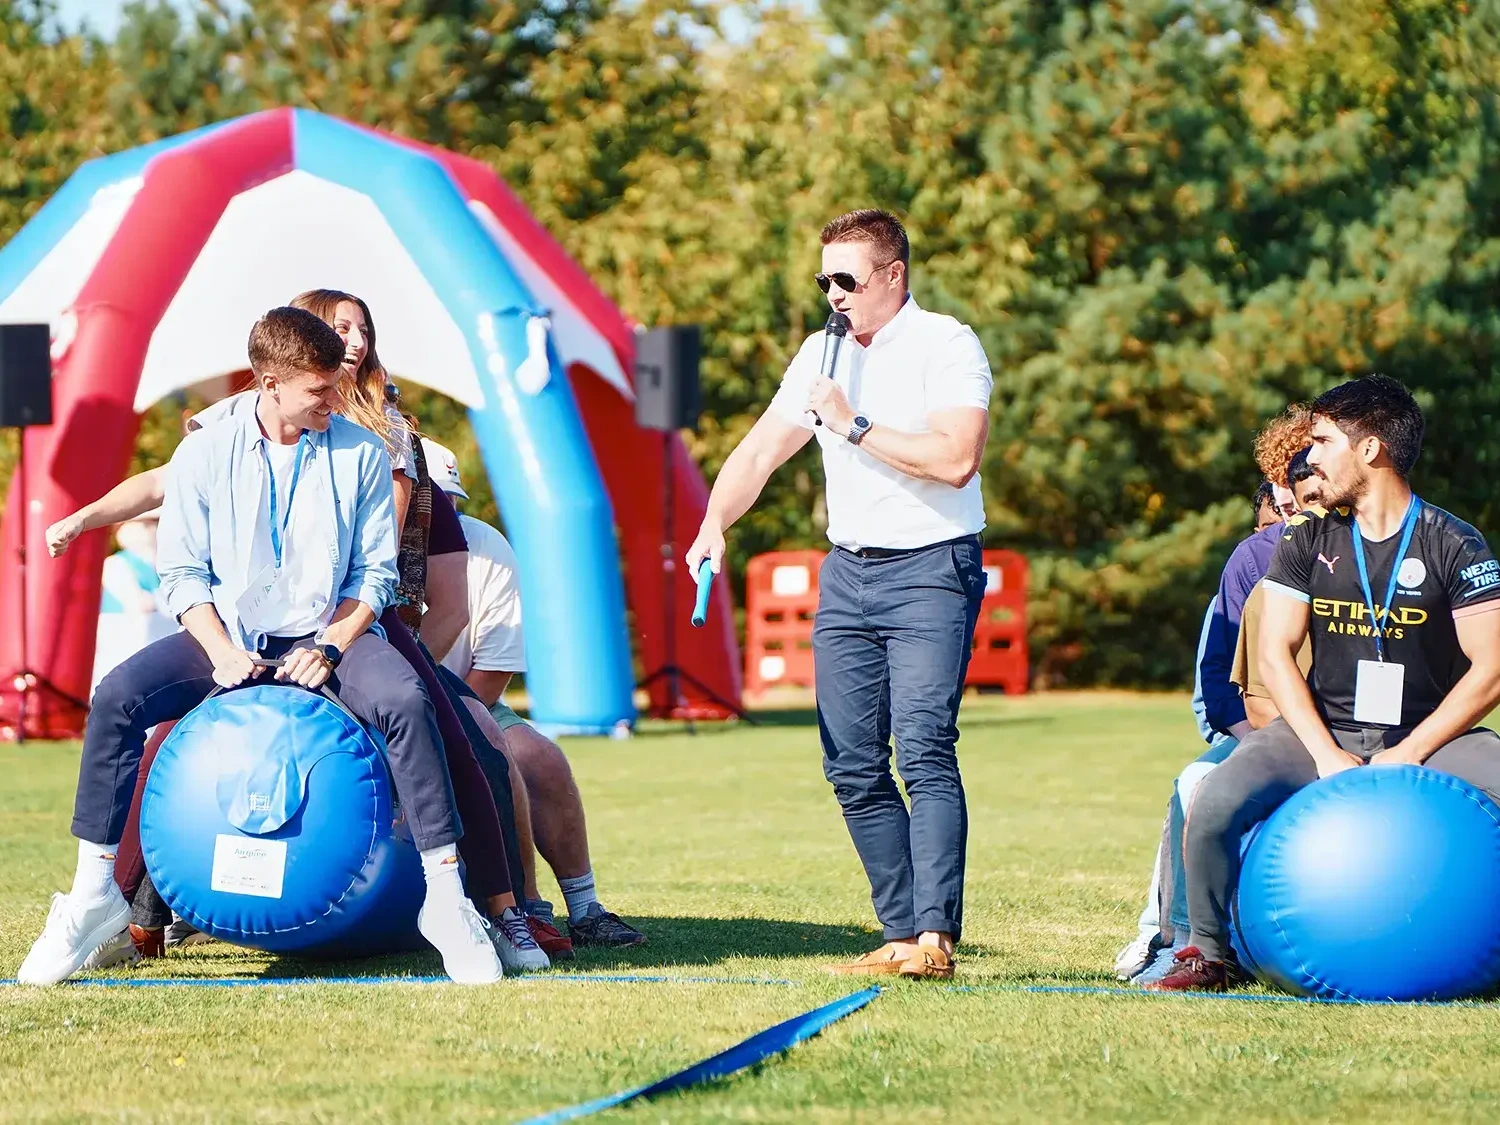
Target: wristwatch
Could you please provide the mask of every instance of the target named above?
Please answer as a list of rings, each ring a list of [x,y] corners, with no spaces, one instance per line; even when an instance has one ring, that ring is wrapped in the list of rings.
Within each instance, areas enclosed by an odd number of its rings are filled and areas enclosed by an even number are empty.
[[[342,658],[343,654],[337,646],[327,643],[316,646],[316,650],[319,654],[328,664],[331,670],[337,668]]]
[[[858,445],[871,428],[872,424],[866,416],[856,414],[852,421],[846,438],[851,444]]]

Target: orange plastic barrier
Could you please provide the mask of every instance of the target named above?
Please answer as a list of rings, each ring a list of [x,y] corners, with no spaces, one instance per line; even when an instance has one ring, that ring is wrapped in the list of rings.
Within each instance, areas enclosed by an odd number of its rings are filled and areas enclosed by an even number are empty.
[[[814,676],[811,635],[819,593],[819,568],[825,556],[821,550],[768,552],[751,559],[746,571],[746,629],[744,691],[750,696],[774,687],[787,685],[813,687]]]
[[[966,685],[1000,687],[1008,694],[1026,693],[1029,680],[1029,661],[1026,628],[1027,589],[1029,568],[1024,556],[1010,550],[985,550],[982,556],[986,579],[986,590],[975,629],[972,654],[965,681]]]
[[[763,554],[752,559],[747,569],[746,594],[745,693],[755,696],[778,686],[815,686],[811,640],[813,621],[818,601],[818,574],[825,552],[806,550]],[[987,550],[982,553],[987,586],[974,633],[973,650],[965,681],[968,686],[999,687],[1009,694],[1025,694],[1029,683],[1029,659],[1026,632],[1026,608],[1029,567],[1024,556],[1010,550]]]

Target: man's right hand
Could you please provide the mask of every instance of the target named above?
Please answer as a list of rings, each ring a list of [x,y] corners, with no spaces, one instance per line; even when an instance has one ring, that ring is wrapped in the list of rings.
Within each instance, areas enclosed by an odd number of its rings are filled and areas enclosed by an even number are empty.
[[[1315,761],[1320,779],[1325,778],[1352,768],[1357,768],[1365,764],[1361,758],[1338,747],[1316,757]]]
[[[215,652],[213,656],[213,678],[220,687],[232,688],[259,674],[263,669],[255,663],[255,657],[250,653],[235,646],[227,646]]]
[[[64,554],[73,541],[83,532],[84,521],[78,513],[74,513],[48,527],[46,531],[47,544],[50,557],[57,558]]]
[[[721,572],[725,543],[722,529],[716,521],[705,519],[695,540],[685,556],[690,575],[696,575],[699,566],[704,557],[709,559],[713,573],[717,574]]]

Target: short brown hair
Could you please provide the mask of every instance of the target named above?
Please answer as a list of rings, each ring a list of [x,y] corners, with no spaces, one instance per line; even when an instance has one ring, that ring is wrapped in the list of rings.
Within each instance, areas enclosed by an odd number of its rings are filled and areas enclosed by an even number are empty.
[[[249,335],[248,352],[250,367],[258,378],[268,373],[284,377],[304,372],[334,373],[342,366],[345,345],[337,332],[316,315],[304,309],[284,306],[270,310],[255,323]]]
[[[820,236],[822,245],[849,242],[865,242],[870,243],[878,265],[898,260],[909,268],[910,251],[908,238],[900,219],[885,210],[867,208],[849,212],[832,220],[823,228]]]
[[[1254,451],[1258,467],[1267,480],[1283,487],[1290,487],[1289,476],[1290,464],[1297,453],[1311,444],[1312,415],[1306,404],[1294,404],[1265,426],[1255,440]]]

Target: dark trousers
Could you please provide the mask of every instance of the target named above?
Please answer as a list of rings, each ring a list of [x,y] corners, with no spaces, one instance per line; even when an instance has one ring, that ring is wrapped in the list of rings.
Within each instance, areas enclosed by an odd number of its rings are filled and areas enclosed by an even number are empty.
[[[112,671],[96,689],[86,727],[72,830],[74,837],[103,844],[118,844],[124,829],[147,731],[154,725],[183,717],[214,690],[211,661],[190,634],[180,632],[147,646]],[[368,632],[351,644],[333,678],[333,687],[350,711],[385,737],[392,774],[418,849],[454,844],[461,832],[431,702],[417,673],[387,642]],[[273,658],[310,643],[309,639],[272,638],[264,654]]]
[[[393,609],[387,609],[380,620],[392,646],[418,674],[431,700],[463,830],[459,850],[465,866],[467,892],[483,908],[490,897],[512,892],[513,888],[509,872],[507,837],[501,828],[510,808],[499,810],[479,758],[482,738],[474,728],[467,711],[439,677],[440,667]]]
[[[823,763],[871,886],[873,906],[888,941],[926,931],[948,932],[957,940],[961,931],[967,813],[956,753],[958,709],[985,580],[978,536],[887,557],[865,557],[837,548],[827,556],[820,572],[820,598],[812,638]],[[897,764],[911,805],[904,803],[889,767],[893,734]]]
[[[1188,908],[1193,942],[1208,960],[1222,961],[1233,956],[1228,939],[1231,898],[1239,877],[1241,837],[1256,823],[1267,818],[1300,789],[1319,779],[1315,762],[1291,727],[1279,718],[1243,739],[1228,758],[1198,784],[1188,815],[1184,837]],[[1500,799],[1500,735],[1478,727],[1450,741],[1426,759],[1423,766],[1461,778]],[[1410,731],[1377,729],[1332,731],[1336,742],[1346,751],[1368,761],[1376,752],[1399,743]]]
[[[521,864],[522,853],[516,828],[514,794],[509,775],[509,763],[503,748],[490,741],[463,702],[466,697],[483,703],[464,680],[442,665],[434,664],[443,685],[453,699],[455,712],[466,733],[475,757],[492,794],[494,805],[498,811],[500,830],[503,836],[510,884],[520,897],[525,887],[524,869]]]

